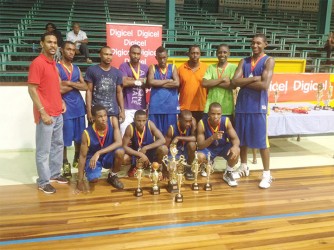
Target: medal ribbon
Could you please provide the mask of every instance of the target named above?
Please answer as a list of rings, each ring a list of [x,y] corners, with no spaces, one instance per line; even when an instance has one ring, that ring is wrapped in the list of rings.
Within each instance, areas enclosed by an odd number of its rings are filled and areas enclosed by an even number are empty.
[[[183,131],[181,131],[180,125],[178,121],[177,124],[178,130],[181,136],[186,136],[186,129]],[[186,142],[182,140],[181,143],[182,141],[182,145],[184,148],[185,143]]]
[[[140,64],[138,64],[138,66],[137,73],[135,70],[131,64],[132,63],[129,63],[131,70],[133,74],[135,80],[138,80],[140,77]]]
[[[144,126],[143,131],[144,132],[140,133],[139,132],[136,128],[136,132],[138,139],[138,143],[140,149],[143,142],[144,134],[145,134],[146,126]]]
[[[255,61],[254,61],[252,57],[251,62],[251,72],[253,72],[256,66],[261,59],[265,56],[267,55],[265,54],[262,55],[262,56]]]
[[[222,78],[222,76],[228,64],[227,62],[223,67],[220,74],[219,69],[218,63],[217,66],[217,73],[218,79]]]
[[[106,127],[104,131],[104,134],[101,141],[101,137],[98,132],[96,128],[95,127],[94,125],[94,130],[98,139],[99,143],[101,147],[102,148],[105,142],[108,130],[108,125],[106,125]]]
[[[167,78],[167,74],[168,64],[167,64],[165,69],[163,71],[159,66],[159,71],[161,79],[162,80],[166,80]]]
[[[210,129],[212,133],[213,134],[219,130],[220,126],[220,121],[222,120],[219,120],[219,122],[216,128],[214,129],[211,125],[209,119],[208,120],[208,124]]]
[[[62,63],[64,62],[60,62],[61,65],[68,79],[68,81],[71,81],[73,70],[73,66],[71,62],[71,69],[70,69],[64,64]]]

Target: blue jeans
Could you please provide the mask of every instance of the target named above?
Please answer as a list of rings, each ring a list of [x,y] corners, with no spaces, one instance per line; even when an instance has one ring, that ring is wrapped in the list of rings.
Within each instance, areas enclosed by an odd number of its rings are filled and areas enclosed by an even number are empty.
[[[63,140],[63,119],[62,114],[56,117],[52,117],[53,123],[49,125],[44,124],[42,120],[36,125],[36,164],[37,168],[38,176],[37,182],[38,186],[44,186],[49,183],[50,178],[56,178],[60,175],[60,171],[62,166],[63,158],[63,149],[64,145]]]

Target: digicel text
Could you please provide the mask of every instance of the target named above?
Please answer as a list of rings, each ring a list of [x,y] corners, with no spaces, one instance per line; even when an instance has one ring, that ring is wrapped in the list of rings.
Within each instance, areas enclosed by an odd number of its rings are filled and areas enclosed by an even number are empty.
[[[155,32],[142,30],[137,30],[137,36],[140,37],[148,38],[151,37],[160,37],[160,32],[158,31],[153,31]]]

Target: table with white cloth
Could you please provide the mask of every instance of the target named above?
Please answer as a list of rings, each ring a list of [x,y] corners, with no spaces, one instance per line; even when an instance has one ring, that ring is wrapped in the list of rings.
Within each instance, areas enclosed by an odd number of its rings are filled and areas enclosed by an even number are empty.
[[[308,114],[304,114],[288,112],[275,112],[272,110],[273,104],[270,104],[270,113],[268,117],[268,136],[298,135],[306,135],[321,134],[334,133],[334,111],[330,110],[314,110],[314,104],[306,103],[278,103],[277,106],[280,107],[298,108],[299,107],[309,107],[312,109],[308,111]]]

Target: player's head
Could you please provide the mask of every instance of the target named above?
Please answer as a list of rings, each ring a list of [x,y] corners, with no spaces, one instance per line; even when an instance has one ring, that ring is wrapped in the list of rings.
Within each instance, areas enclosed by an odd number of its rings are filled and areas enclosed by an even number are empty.
[[[189,47],[188,53],[189,61],[193,62],[194,63],[198,63],[199,60],[201,55],[201,51],[199,45],[195,44]]]
[[[157,61],[160,68],[166,68],[168,56],[167,54],[167,50],[162,46],[161,46],[156,49],[156,55],[155,57]]]
[[[131,46],[129,50],[129,55],[131,64],[132,63],[138,63],[141,57],[141,49],[139,45],[135,44]]]
[[[182,110],[179,115],[179,120],[178,118],[180,125],[180,127],[183,129],[187,129],[191,127],[192,123],[192,115],[191,111],[187,110]]]
[[[222,108],[220,104],[216,102],[212,102],[209,107],[209,111],[208,113],[209,119],[211,124],[216,125],[220,120],[222,113]]]
[[[106,64],[110,64],[112,61],[112,51],[110,47],[108,46],[104,46],[100,49],[99,54],[99,56],[101,60],[102,63]]]
[[[63,58],[67,59],[65,60],[73,61],[73,59],[75,55],[75,53],[76,47],[74,43],[70,41],[64,41],[61,47],[61,50]]]
[[[76,34],[78,34],[80,30],[80,24],[77,22],[73,22],[72,25],[73,32]]]
[[[260,54],[264,52],[264,50],[267,46],[268,45],[266,36],[265,35],[260,33],[261,34],[257,34],[252,38],[251,47],[254,55],[255,54]]]
[[[230,55],[230,50],[229,45],[225,44],[221,44],[217,47],[216,54],[216,55],[220,64],[224,64],[227,60]]]
[[[147,119],[147,115],[145,111],[143,110],[137,110],[134,115],[134,122],[137,130],[138,130],[142,131],[146,123]]]
[[[105,107],[101,105],[97,104],[92,107],[92,110],[91,110],[94,122],[97,126],[102,127],[106,126],[107,122],[107,111]]]

